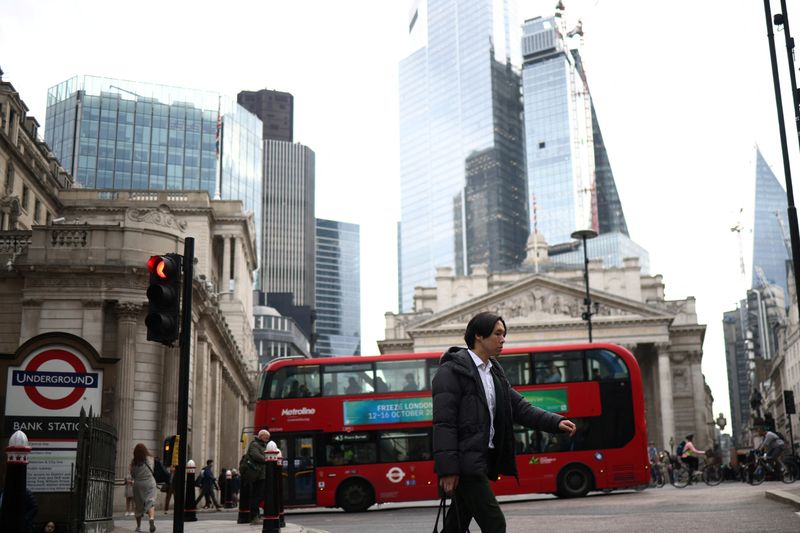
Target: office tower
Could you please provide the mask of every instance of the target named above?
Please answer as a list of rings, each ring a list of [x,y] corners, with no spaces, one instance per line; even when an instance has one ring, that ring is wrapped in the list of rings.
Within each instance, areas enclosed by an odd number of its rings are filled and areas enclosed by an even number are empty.
[[[745,445],[742,439],[743,434],[747,434],[747,428],[750,424],[750,397],[753,386],[752,373],[749,368],[749,364],[746,350],[744,332],[746,328],[746,302],[742,300],[740,308],[733,311],[725,312],[723,316],[723,331],[725,346],[731,414],[731,425],[734,442],[739,446]]]
[[[411,309],[414,286],[433,284],[436,267],[449,266],[463,273],[469,270],[471,250],[467,236],[464,195],[466,185],[467,159],[474,154],[484,153],[487,161],[496,161],[495,176],[513,182],[524,169],[521,131],[517,131],[519,124],[511,112],[519,96],[518,89],[513,89],[513,72],[507,65],[517,54],[518,40],[514,34],[513,5],[512,1],[470,0],[455,2],[448,0],[417,1],[409,20],[409,43],[413,49],[399,66],[401,211],[399,270],[399,288],[402,311]],[[527,214],[527,201],[509,209]],[[461,206],[461,215],[453,214],[456,206]],[[463,195],[460,201],[454,199],[457,194]]]
[[[316,352],[322,356],[339,355],[361,355],[360,336],[360,227],[355,224],[322,219],[317,219],[316,234]]]
[[[262,138],[289,142],[293,142],[293,94],[273,90],[263,89],[258,91],[241,91],[237,96],[237,102],[260,118],[263,124]]]
[[[211,198],[241,200],[246,210],[253,212],[257,222],[261,215],[261,120],[233,101],[217,93],[131,81],[89,76],[76,76],[49,89],[45,127],[46,140],[62,163],[72,174],[78,187],[120,190],[206,190]]]
[[[315,301],[314,292],[315,276],[314,272],[316,223],[315,218],[315,154],[311,149],[300,144],[274,140],[264,140],[264,197],[263,201],[264,223],[262,242],[261,281],[261,290],[267,294],[274,293],[292,294],[294,306],[313,306]],[[267,305],[275,307],[268,296]],[[301,324],[305,321],[295,317]],[[306,331],[310,338],[312,332]]]
[[[522,48],[523,64],[522,74],[529,202],[537,206],[531,216],[531,226],[539,231],[551,246],[550,257],[555,262],[578,264],[583,261],[582,243],[574,241],[570,236],[575,230],[590,228],[598,232],[600,237],[587,242],[588,256],[593,259],[602,259],[604,266],[622,266],[626,257],[639,257],[643,273],[649,272],[649,253],[629,238],[628,230],[596,112],[590,94],[586,75],[576,39],[584,35],[581,24],[568,32],[560,9],[555,16],[530,19],[523,26]]]
[[[785,296],[788,294],[787,277],[787,263],[790,259],[789,230],[787,214],[787,196],[783,187],[777,179],[758,148],[756,148],[756,169],[753,244],[752,288],[760,287],[768,283],[780,286]]]

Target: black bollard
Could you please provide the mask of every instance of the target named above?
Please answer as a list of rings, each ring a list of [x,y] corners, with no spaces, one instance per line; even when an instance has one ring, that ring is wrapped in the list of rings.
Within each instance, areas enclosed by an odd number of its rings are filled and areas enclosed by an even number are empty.
[[[5,487],[3,493],[3,504],[0,513],[0,531],[7,533],[23,533],[24,521],[27,504],[26,486],[28,455],[31,449],[28,445],[28,439],[22,431],[16,431],[9,440],[9,444],[6,448],[6,459],[7,463],[6,470]]]
[[[195,472],[196,466],[193,460],[190,459],[187,463],[186,468],[185,501],[184,499],[184,522],[192,522],[197,521],[196,509],[195,486]]]
[[[247,524],[251,522],[250,510],[251,488],[252,482],[249,478],[245,479],[242,477],[239,500],[239,509],[237,521],[238,524]]]
[[[225,509],[230,509],[234,507],[233,502],[233,485],[232,472],[228,468],[225,472],[225,481],[224,479],[225,490],[222,496],[222,503]]]
[[[279,482],[280,475],[279,460],[280,453],[271,441],[265,453],[266,459],[266,476],[264,496],[264,514],[262,528],[262,533],[280,533],[280,515],[277,495],[280,487]]]

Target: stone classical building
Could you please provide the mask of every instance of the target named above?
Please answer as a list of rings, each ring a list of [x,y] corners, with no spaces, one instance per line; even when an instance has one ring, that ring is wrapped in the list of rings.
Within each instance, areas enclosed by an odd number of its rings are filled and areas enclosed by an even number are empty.
[[[0,380],[6,384],[8,367],[21,365],[21,357],[15,354],[19,346],[43,332],[63,332],[83,338],[99,355],[103,363],[102,415],[112,420],[118,431],[116,477],[120,482],[126,473],[135,443],[142,442],[156,455],[160,455],[163,439],[177,432],[179,349],[147,341],[144,320],[147,310],[148,256],[170,252],[183,253],[184,238],[195,238],[195,261],[193,287],[191,368],[188,455],[199,464],[213,458],[216,465],[231,467],[239,463],[241,431],[252,424],[252,407],[255,396],[256,356],[252,331],[252,292],[257,260],[253,215],[244,213],[240,201],[211,201],[206,192],[162,191],[107,191],[75,189],[59,194],[61,224],[34,225],[28,230],[0,231],[0,259],[8,266],[0,271]],[[124,505],[121,483],[116,494],[117,505]],[[9,254],[11,242],[16,243],[20,253]],[[8,435],[1,435],[1,446]]]
[[[664,448],[673,448],[687,433],[694,433],[699,448],[710,447],[713,441],[712,398],[701,371],[705,325],[698,324],[693,296],[680,300],[665,300],[663,277],[642,275],[638,259],[626,259],[621,268],[603,268],[599,260],[590,262],[589,273],[592,302],[599,304],[593,319],[593,341],[621,344],[632,352],[640,365],[644,384],[644,397],[649,438]],[[509,329],[506,346],[513,347],[582,343],[587,341],[587,323],[580,318],[584,307],[585,288],[582,269],[549,263],[545,255],[536,261],[538,272],[512,272],[489,274],[486,268],[476,268],[471,276],[455,276],[450,268],[437,269],[436,287],[417,287],[414,296],[414,312],[403,314],[386,313],[385,339],[378,342],[381,353],[442,351],[452,345],[463,345],[463,334],[466,323],[477,312],[488,310],[502,315]],[[529,258],[533,257],[533,246],[529,246]]]
[[[72,179],[63,169],[46,144],[38,138],[39,123],[35,118],[27,115],[28,109],[11,83],[2,80],[2,70],[0,70],[0,231],[19,229],[26,230],[35,224],[49,224],[61,207],[57,195],[60,190],[69,189],[72,185]]]

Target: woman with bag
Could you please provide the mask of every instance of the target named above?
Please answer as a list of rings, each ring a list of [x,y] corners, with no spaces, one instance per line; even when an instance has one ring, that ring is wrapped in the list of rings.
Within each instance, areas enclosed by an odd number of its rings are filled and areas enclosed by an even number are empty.
[[[149,533],[156,532],[155,519],[155,506],[157,491],[157,486],[153,471],[154,465],[154,459],[143,443],[138,443],[133,449],[133,458],[130,465],[130,472],[133,479],[133,489],[135,506],[136,532],[141,532],[141,519],[146,512],[149,517]]]

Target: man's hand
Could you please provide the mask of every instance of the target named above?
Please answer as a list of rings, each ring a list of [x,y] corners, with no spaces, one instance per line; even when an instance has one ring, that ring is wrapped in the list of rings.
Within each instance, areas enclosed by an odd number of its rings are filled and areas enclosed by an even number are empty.
[[[576,431],[576,427],[574,423],[570,420],[564,419],[559,424],[558,428],[563,432],[569,433],[569,436],[572,437]]]
[[[451,475],[449,476],[445,476],[440,479],[439,483],[443,490],[446,496],[451,496],[458,485],[459,475]]]

